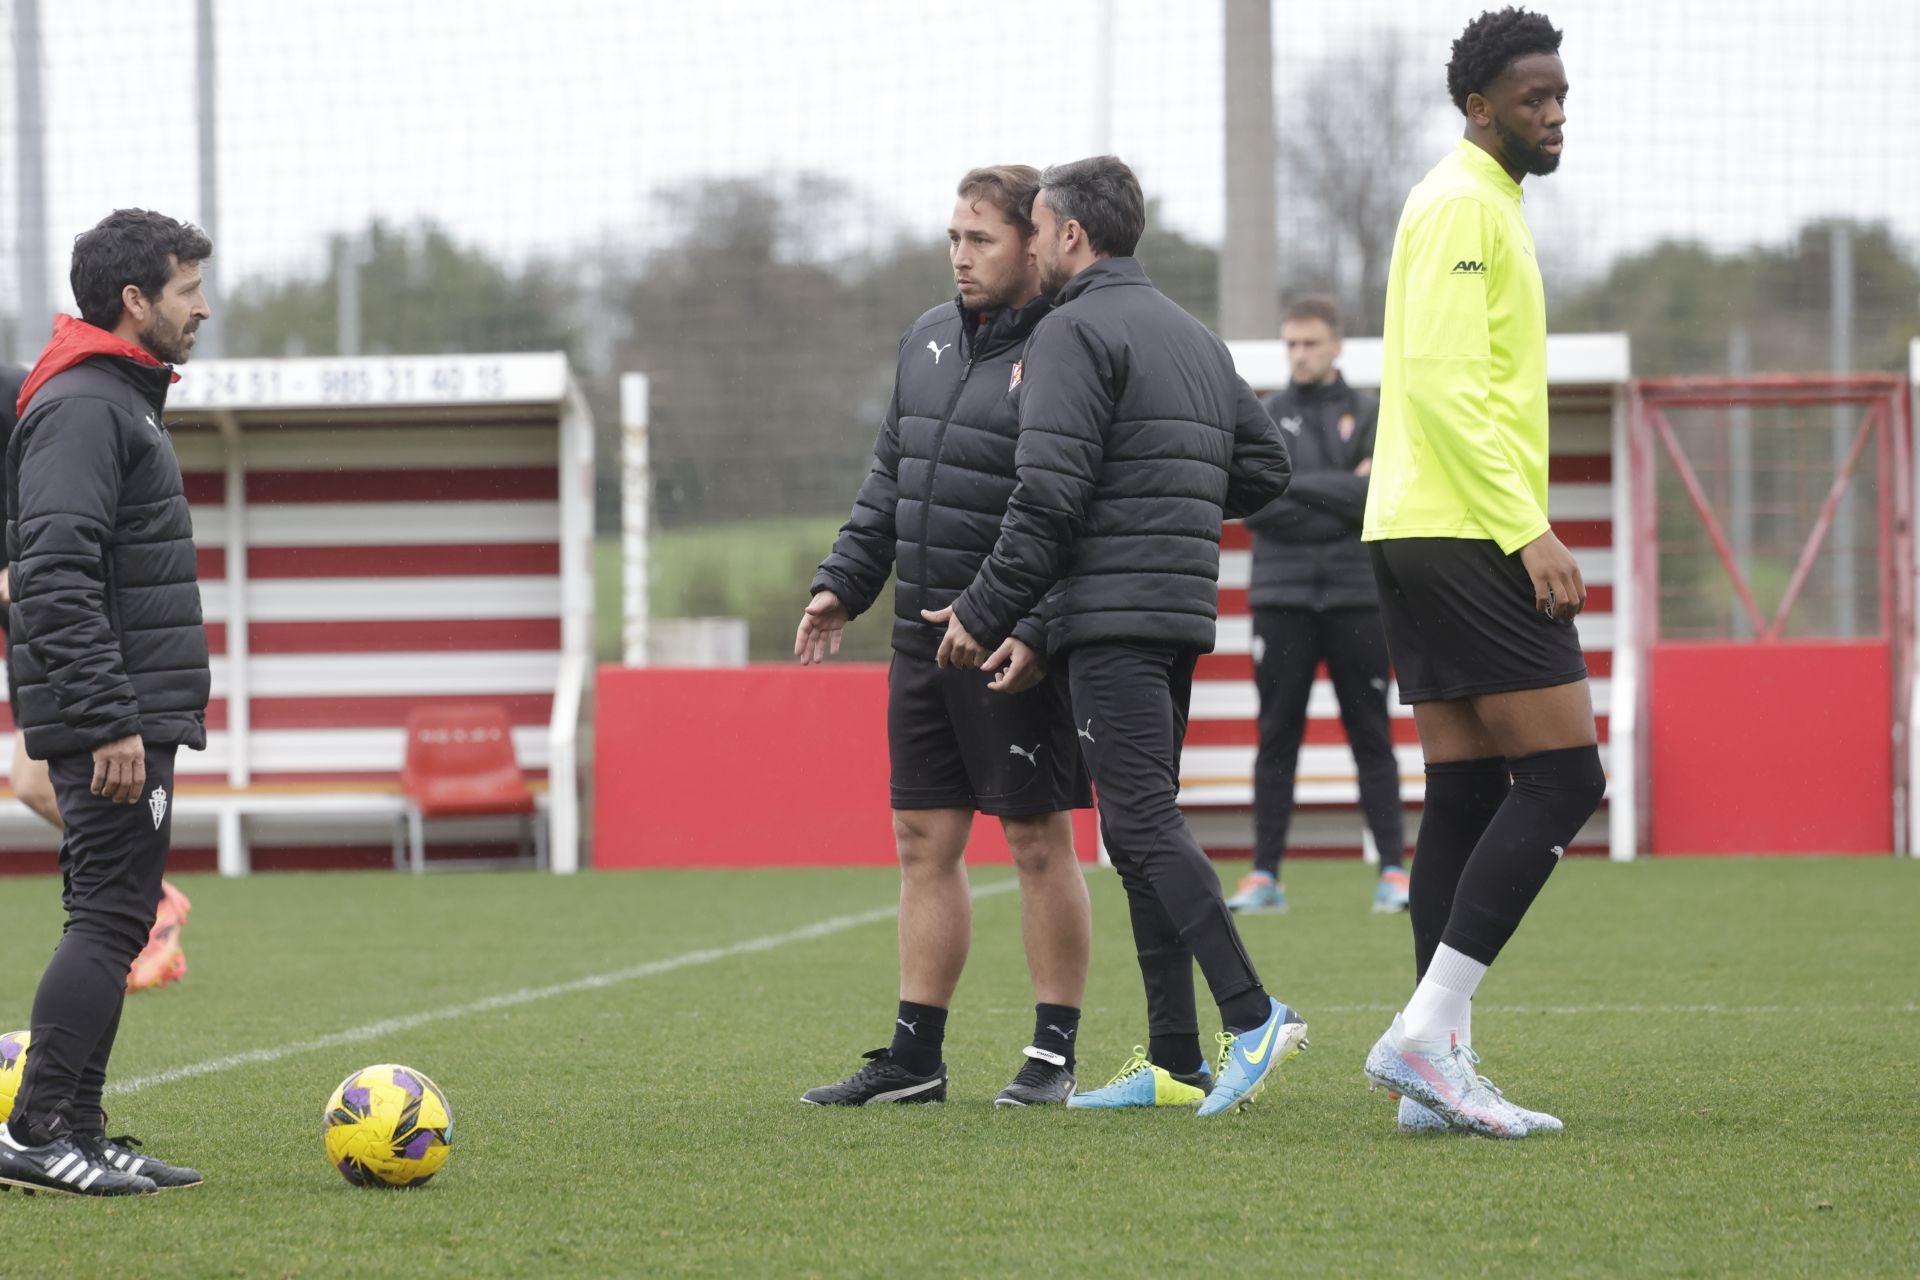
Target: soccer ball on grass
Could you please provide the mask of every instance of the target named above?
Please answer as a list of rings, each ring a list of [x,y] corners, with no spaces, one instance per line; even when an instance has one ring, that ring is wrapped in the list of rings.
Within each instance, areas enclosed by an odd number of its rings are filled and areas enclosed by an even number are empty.
[[[0,1036],[0,1123],[4,1122],[10,1115],[24,1076],[26,1057],[31,1038],[29,1030],[21,1030]]]
[[[324,1115],[323,1130],[328,1159],[349,1182],[357,1186],[405,1188],[423,1185],[443,1166],[449,1154],[453,1123],[450,1108],[442,1091],[426,1075],[398,1064],[377,1064],[352,1073],[333,1091]]]

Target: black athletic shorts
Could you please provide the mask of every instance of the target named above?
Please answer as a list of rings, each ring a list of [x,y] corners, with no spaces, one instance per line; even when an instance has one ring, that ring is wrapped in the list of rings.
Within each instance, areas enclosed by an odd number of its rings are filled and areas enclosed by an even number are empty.
[[[1558,686],[1584,679],[1588,671],[1574,624],[1555,620],[1535,609],[1532,582],[1518,554],[1503,554],[1492,540],[1405,538],[1368,542],[1382,605],[1385,630],[1403,704]]]
[[[1066,679],[1050,676],[1032,689],[1013,695],[988,690],[988,674],[976,669],[939,668],[933,659],[895,653],[889,672],[888,731],[891,766],[891,805],[898,810],[942,808],[967,809],[999,817],[1027,817],[1092,806],[1091,789],[1072,722]]]

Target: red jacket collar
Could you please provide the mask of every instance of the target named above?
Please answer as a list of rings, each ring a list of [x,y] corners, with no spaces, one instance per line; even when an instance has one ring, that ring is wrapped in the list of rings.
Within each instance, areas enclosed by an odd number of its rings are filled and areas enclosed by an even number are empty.
[[[38,359],[21,392],[16,405],[16,415],[24,416],[31,399],[42,386],[53,377],[92,357],[102,355],[119,356],[154,368],[169,368],[171,381],[178,382],[181,374],[140,346],[127,342],[108,331],[69,315],[61,314],[55,316],[53,337]]]

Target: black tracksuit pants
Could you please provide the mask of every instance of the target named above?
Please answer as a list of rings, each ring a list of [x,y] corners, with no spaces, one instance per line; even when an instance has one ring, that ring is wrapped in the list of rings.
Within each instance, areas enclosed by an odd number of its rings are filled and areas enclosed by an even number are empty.
[[[1325,610],[1255,608],[1253,627],[1260,649],[1254,672],[1259,698],[1259,745],[1254,774],[1255,867],[1279,878],[1293,813],[1298,757],[1307,724],[1307,710],[1317,665],[1325,661],[1355,761],[1362,809],[1385,868],[1400,866],[1404,859],[1404,834],[1398,765],[1393,750],[1389,702],[1390,662],[1379,608],[1353,608]]]
[[[59,855],[67,920],[53,956],[42,977],[31,1012],[31,1048],[8,1128],[21,1141],[59,1115],[75,1132],[105,1134],[105,1117],[101,1100],[131,964],[147,942],[156,914],[170,841],[173,806],[175,747],[147,746],[146,781],[137,804],[112,803],[90,791],[94,765],[90,755],[56,756],[48,767],[66,830]]]
[[[1196,959],[1218,1004],[1260,989],[1260,982],[1224,902],[1216,872],[1176,805],[1179,771],[1197,653],[1163,646],[1109,642],[1075,647],[1064,655],[1078,741],[1093,779],[1106,849],[1127,893],[1136,948],[1145,984],[1150,1035],[1162,1036],[1198,1035],[1192,971]]]

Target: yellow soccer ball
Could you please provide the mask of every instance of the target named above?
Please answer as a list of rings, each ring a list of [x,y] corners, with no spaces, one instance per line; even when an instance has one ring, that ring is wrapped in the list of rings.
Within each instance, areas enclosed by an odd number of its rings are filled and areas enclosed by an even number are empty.
[[[451,1110],[442,1091],[424,1074],[396,1064],[377,1064],[352,1073],[333,1091],[324,1114],[323,1129],[327,1158],[349,1182],[357,1186],[405,1188],[421,1186],[443,1167],[449,1155],[453,1123]]]
[[[26,1056],[31,1040],[30,1031],[22,1030],[0,1036],[0,1123],[4,1123],[11,1112],[24,1076]]]

